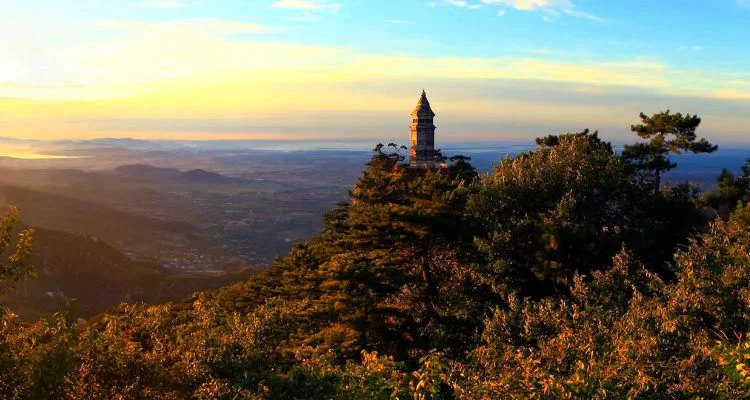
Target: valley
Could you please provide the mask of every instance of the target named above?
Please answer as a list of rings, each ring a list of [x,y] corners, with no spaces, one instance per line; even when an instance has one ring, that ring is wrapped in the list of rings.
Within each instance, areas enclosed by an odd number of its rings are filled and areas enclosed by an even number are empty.
[[[15,204],[21,208],[23,223],[37,230],[33,260],[39,277],[22,283],[2,301],[29,320],[67,308],[85,319],[125,301],[155,303],[180,300],[195,292],[242,280],[270,265],[275,258],[287,254],[295,242],[302,242],[321,232],[321,216],[345,198],[367,162],[370,153],[364,143],[356,144],[360,149],[313,148],[309,150],[257,149],[251,142],[229,149],[226,143],[191,144],[136,141],[98,141],[94,143],[46,143],[40,152],[81,157],[25,160],[0,158],[0,206]],[[710,189],[719,167],[740,165],[747,151],[731,149],[718,155],[700,158],[680,157],[683,167],[667,177],[674,182],[690,181]],[[447,154],[467,153],[480,171],[486,172],[502,157],[530,150],[532,146],[499,142],[488,144],[448,145]]]

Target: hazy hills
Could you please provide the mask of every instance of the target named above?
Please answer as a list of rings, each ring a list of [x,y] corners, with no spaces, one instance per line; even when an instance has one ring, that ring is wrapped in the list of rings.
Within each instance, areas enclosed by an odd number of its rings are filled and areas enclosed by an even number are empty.
[[[198,228],[185,220],[161,218],[131,211],[125,211],[102,204],[108,195],[115,199],[118,190],[125,200],[138,204],[142,199],[160,195],[158,191],[146,187],[114,188],[124,180],[105,179],[102,174],[71,170],[31,171],[32,180],[55,182],[59,186],[39,185],[40,190],[0,184],[0,206],[15,204],[21,208],[23,222],[36,228],[33,262],[38,271],[38,277],[19,286],[4,302],[18,314],[31,319],[66,308],[72,308],[80,316],[85,318],[104,311],[123,301],[156,303],[184,298],[195,291],[217,287],[243,279],[252,273],[246,269],[233,272],[203,271],[182,271],[179,266],[199,261],[212,265],[210,254],[214,241]],[[94,193],[90,189],[98,186],[109,190],[100,191],[102,198],[97,202],[75,198],[66,189],[80,188],[79,196],[86,198],[86,193]],[[146,177],[151,173],[170,180],[168,173],[158,174],[159,168],[144,166],[141,170]],[[157,260],[174,260],[169,268],[163,268]],[[129,173],[138,172],[136,168],[125,168]],[[219,261],[212,270],[223,267]],[[49,192],[58,190],[66,195]],[[179,171],[171,177],[181,176]],[[15,171],[21,177],[23,172]]]
[[[34,319],[43,314],[50,314],[70,307],[78,317],[86,318],[104,311],[122,302],[139,302],[157,303],[182,299],[196,291],[219,287],[248,277],[253,273],[247,270],[230,273],[211,274],[189,273],[175,273],[152,263],[134,261],[103,241],[83,234],[63,232],[36,227],[32,262],[37,271],[37,277],[18,284],[15,292],[8,295],[1,301],[26,319]]]
[[[293,240],[303,240],[315,234],[320,226],[320,214],[335,205],[345,194],[345,190],[309,181],[305,184],[291,184],[269,179],[231,176],[199,168],[184,170],[139,163],[121,165],[111,170],[43,169],[2,169],[0,176],[0,203],[15,203],[21,207],[24,221],[32,225],[55,230],[80,232],[98,237],[136,259],[153,261],[168,268],[180,270],[227,270],[268,265],[275,257],[288,251]]]
[[[36,190],[4,185],[0,185],[0,204],[17,204],[22,210],[23,220],[30,225],[55,230],[80,232],[100,238],[122,249],[139,253],[145,258],[148,253],[144,250],[162,242],[166,246],[177,244],[189,245],[200,240],[193,226],[183,221],[169,221],[118,210],[96,203]]]
[[[173,178],[180,175],[181,173],[180,169],[170,168],[162,168],[144,164],[131,164],[117,167],[113,170],[113,173],[119,176],[136,180],[159,180]]]
[[[243,280],[278,255],[287,252],[293,240],[301,240],[316,233],[320,223],[320,214],[336,202],[338,190],[323,185],[314,187],[283,183],[272,180],[232,177],[200,168],[182,170],[133,162],[107,170],[84,170],[64,168],[3,169],[0,174],[0,207],[13,203],[21,208],[22,222],[36,228],[33,263],[38,268],[38,278],[20,284],[3,302],[20,315],[30,319],[68,308],[85,318],[104,311],[121,302],[145,302],[156,303],[185,298],[195,291],[213,288]]]
[[[150,181],[155,182],[164,181],[211,184],[212,183],[241,183],[241,180],[225,176],[218,173],[201,169],[194,169],[184,172],[174,168],[163,168],[145,164],[132,164],[118,167],[113,170],[114,174],[126,178],[141,181]]]
[[[107,140],[87,143],[69,142],[55,154],[80,155],[81,158],[44,161],[15,160],[12,168],[0,168],[0,204],[15,203],[20,206],[24,223],[41,228],[36,256],[49,260],[60,256],[60,251],[43,247],[45,239],[55,234],[63,235],[70,249],[84,248],[93,236],[100,239],[93,253],[66,253],[70,268],[86,272],[94,280],[102,273],[102,282],[120,282],[115,286],[100,286],[110,293],[100,298],[93,292],[98,286],[87,283],[92,292],[76,293],[69,287],[52,285],[61,276],[40,274],[39,287],[29,286],[26,290],[45,294],[14,305],[27,309],[23,315],[32,315],[36,312],[51,312],[67,298],[78,297],[82,314],[99,312],[98,304],[113,304],[130,299],[154,301],[172,284],[177,292],[189,294],[188,286],[197,289],[214,285],[208,274],[247,268],[262,268],[290,249],[293,241],[312,237],[321,230],[320,215],[344,198],[366,161],[368,144],[358,149],[259,150],[233,143],[186,144]],[[729,149],[719,155],[680,159],[681,166],[675,179],[712,182],[720,165],[738,165],[746,153]],[[474,157],[472,163],[485,170],[505,154],[527,150],[529,145],[504,147],[497,151],[479,150],[477,145],[448,148],[447,153],[461,152]],[[66,279],[86,281],[75,274],[63,275]],[[47,291],[59,293],[48,297]]]

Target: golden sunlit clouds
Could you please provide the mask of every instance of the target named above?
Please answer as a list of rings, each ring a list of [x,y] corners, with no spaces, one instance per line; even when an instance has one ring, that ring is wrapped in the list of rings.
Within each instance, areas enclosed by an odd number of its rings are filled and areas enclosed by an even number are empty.
[[[92,86],[98,88],[103,97],[124,97],[122,91],[134,84],[180,79],[200,81],[206,75],[219,75],[229,73],[243,73],[259,81],[329,81],[354,80],[377,81],[381,79],[405,78],[508,79],[541,80],[655,88],[680,94],[694,89],[698,74],[675,70],[658,62],[640,59],[617,63],[571,62],[552,61],[538,58],[480,57],[437,57],[374,55],[342,47],[293,44],[257,40],[258,35],[267,35],[284,28],[214,19],[197,19],[169,22],[108,21],[97,24],[102,30],[102,37],[80,45],[57,49],[46,53],[47,64],[56,66],[39,71],[37,59],[16,60],[15,70],[24,72],[14,74],[3,69],[1,82],[31,85],[66,88],[73,100],[87,98],[79,95]],[[726,77],[712,76],[708,81],[716,91],[726,89],[750,91],[750,84],[737,88],[737,80],[727,81]],[[15,97],[12,87],[0,86],[7,97]],[[238,39],[236,35],[255,35],[256,39]],[[108,90],[116,90],[114,94],[107,96]]]
[[[73,156],[50,155],[42,154],[31,152],[26,152],[0,151],[0,157],[8,157],[12,158],[29,160],[40,159],[62,159],[77,158]]]
[[[547,125],[562,123],[580,126],[628,124],[634,110],[608,111],[595,96],[615,96],[624,90],[676,98],[685,97],[724,101],[742,101],[750,98],[750,84],[734,75],[711,75],[698,71],[681,71],[654,60],[638,59],[620,62],[567,62],[531,57],[429,57],[373,54],[338,46],[317,46],[271,41],[274,32],[290,28],[214,19],[197,19],[165,22],[108,21],[97,24],[102,35],[78,45],[45,50],[43,62],[17,54],[0,67],[0,111],[5,114],[0,124],[3,135],[30,137],[74,136],[193,137],[264,137],[276,132],[300,135],[338,123],[346,124],[351,115],[399,115],[413,100],[415,90],[433,87],[447,94],[438,102],[441,114],[458,125],[462,118],[473,121],[521,123],[522,117]],[[563,97],[553,102],[541,93],[526,99],[525,87],[536,91],[563,90]],[[491,90],[492,82],[519,82],[512,92]],[[565,92],[572,96],[590,95],[592,99],[570,102],[565,100]],[[168,119],[184,121],[180,126],[165,126]],[[200,120],[200,126],[189,128],[190,119]],[[355,130],[363,126],[361,119],[350,125]],[[440,88],[447,80],[457,83]],[[228,123],[232,132],[223,132]],[[162,122],[149,125],[150,119]],[[5,55],[14,56],[12,48]]]

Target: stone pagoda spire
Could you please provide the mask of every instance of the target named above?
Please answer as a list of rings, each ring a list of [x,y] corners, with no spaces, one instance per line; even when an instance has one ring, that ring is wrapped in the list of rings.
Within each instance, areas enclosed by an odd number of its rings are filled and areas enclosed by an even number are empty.
[[[431,108],[424,89],[420,98],[415,108],[411,114],[412,119],[411,128],[410,166],[418,168],[427,168],[434,167],[436,161],[435,157],[434,140],[435,125],[433,123],[433,119],[435,115]]]

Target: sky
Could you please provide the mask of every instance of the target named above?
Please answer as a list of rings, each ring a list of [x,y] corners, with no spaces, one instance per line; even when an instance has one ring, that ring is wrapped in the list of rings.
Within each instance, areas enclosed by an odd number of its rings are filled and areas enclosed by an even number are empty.
[[[124,137],[151,139],[356,139],[408,137],[409,114],[424,88],[436,113],[436,141],[523,139],[590,128],[613,140],[626,139],[640,112],[653,113],[665,110],[698,114],[704,119],[699,132],[718,142],[736,143],[749,140],[750,109],[750,0],[134,0],[29,0],[0,2],[0,136],[34,139]]]

